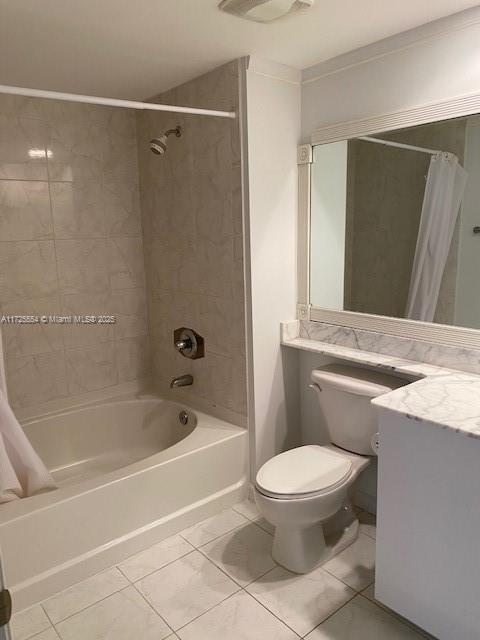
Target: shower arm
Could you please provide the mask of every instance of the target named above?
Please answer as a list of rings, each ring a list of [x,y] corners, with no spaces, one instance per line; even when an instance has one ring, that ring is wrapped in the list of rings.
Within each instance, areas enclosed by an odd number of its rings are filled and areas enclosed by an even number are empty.
[[[175,135],[177,137],[181,137],[181,128],[182,127],[178,126],[177,127],[169,129],[163,134],[167,137],[171,135]]]

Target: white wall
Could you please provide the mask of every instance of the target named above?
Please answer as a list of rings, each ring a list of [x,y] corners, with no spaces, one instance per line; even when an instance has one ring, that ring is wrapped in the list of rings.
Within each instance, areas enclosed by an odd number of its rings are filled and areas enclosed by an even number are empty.
[[[246,71],[246,124],[248,131],[248,174],[249,180],[248,217],[250,248],[251,307],[250,314],[251,346],[249,380],[250,412],[249,425],[255,435],[252,444],[252,477],[259,466],[278,452],[296,445],[299,441],[297,353],[280,347],[280,322],[295,319],[297,298],[296,267],[297,178],[296,150],[300,133],[300,73],[294,70],[250,57]]]
[[[302,137],[305,142],[313,130],[320,126],[393,112],[480,91],[480,7],[471,9],[388,39],[303,71],[302,103]]]

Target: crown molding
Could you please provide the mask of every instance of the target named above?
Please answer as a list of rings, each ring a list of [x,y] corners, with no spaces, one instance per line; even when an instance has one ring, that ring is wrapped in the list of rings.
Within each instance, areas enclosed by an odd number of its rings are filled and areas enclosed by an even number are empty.
[[[292,84],[299,85],[301,84],[302,76],[301,70],[292,67],[255,56],[249,56],[246,58],[247,62],[247,70],[256,74],[282,81]]]
[[[471,27],[480,23],[480,6],[468,9],[386,38],[365,46],[335,57],[303,70],[302,75],[302,84],[308,84],[318,81],[323,78],[370,62],[383,57],[439,39],[449,33]]]

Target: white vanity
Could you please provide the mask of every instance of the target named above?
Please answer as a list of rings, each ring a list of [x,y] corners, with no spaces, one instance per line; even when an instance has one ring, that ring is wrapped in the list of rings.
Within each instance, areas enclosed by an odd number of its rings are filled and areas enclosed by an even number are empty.
[[[320,340],[323,334],[345,344],[350,343],[349,330],[315,323],[297,322],[282,325],[282,345],[408,377],[414,381],[374,400],[379,412],[379,434],[377,524],[375,598],[440,640],[474,640],[480,636],[480,613],[478,590],[480,571],[480,552],[477,547],[480,528],[480,376],[373,352]],[[356,331],[355,342],[369,339],[367,332]]]
[[[373,401],[379,408],[380,451],[378,463],[378,490],[375,598],[442,640],[473,640],[480,637],[479,579],[480,575],[480,553],[478,545],[480,524],[480,377],[459,374],[445,375],[439,373]]]

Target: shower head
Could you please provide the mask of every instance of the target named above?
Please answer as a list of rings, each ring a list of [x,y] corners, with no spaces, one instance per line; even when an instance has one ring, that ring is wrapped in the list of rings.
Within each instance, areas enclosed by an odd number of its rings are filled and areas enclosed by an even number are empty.
[[[157,138],[154,138],[149,141],[149,145],[150,149],[153,153],[157,155],[161,155],[165,154],[167,147],[167,142],[168,136],[173,135],[173,134],[177,137],[181,137],[182,131],[180,125],[175,128],[168,130]]]

